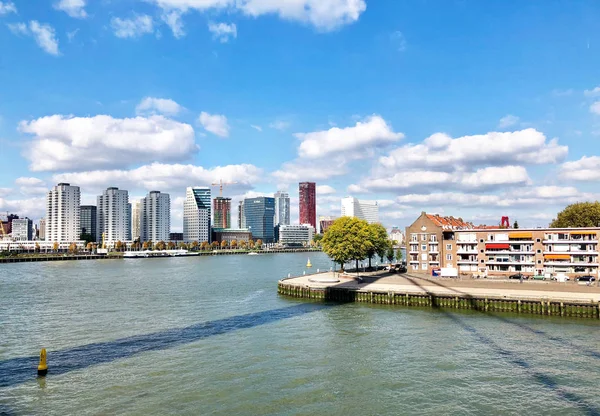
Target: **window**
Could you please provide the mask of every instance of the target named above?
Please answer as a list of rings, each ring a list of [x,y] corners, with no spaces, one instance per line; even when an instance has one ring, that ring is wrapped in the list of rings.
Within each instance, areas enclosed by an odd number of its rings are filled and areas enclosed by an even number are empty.
[[[540,243],[541,241],[540,237],[539,239],[538,237],[536,240],[537,243]]]
[[[484,250],[482,249],[479,251],[482,253],[484,253]]]
[[[413,264],[412,268],[413,268],[414,271],[418,270],[418,264]]]
[[[421,249],[422,251],[426,251],[427,250],[427,246],[428,245],[425,244],[421,245]]]
[[[451,261],[452,259],[452,254],[446,254],[446,259],[447,261]]]
[[[430,237],[430,241],[433,242],[437,242],[437,236],[432,234]]]
[[[427,234],[422,234],[422,241],[427,241]]]
[[[427,261],[427,253],[422,253],[421,256],[421,260],[423,261]]]
[[[537,263],[540,264],[542,263],[541,260],[538,260]]]
[[[483,243],[485,241],[482,239],[480,239],[480,243]]]
[[[539,250],[538,248],[537,253],[540,254],[541,252],[540,248]]]
[[[485,263],[485,260],[483,259],[482,258],[481,263]]]
[[[427,264],[423,263],[421,266],[422,271],[423,270],[427,270]]]
[[[415,234],[411,234],[411,242],[417,242],[418,240],[418,236]]]
[[[446,250],[450,251],[452,250],[452,246],[451,244],[447,244],[446,246]]]

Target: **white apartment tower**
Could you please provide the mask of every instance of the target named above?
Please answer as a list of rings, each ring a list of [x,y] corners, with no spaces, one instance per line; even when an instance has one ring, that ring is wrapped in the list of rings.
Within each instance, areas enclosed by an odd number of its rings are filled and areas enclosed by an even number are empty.
[[[47,208],[45,237],[46,241],[59,242],[72,242],[79,241],[80,237],[80,188],[66,183],[60,183],[48,192],[47,197],[46,210]]]
[[[122,241],[131,241],[131,219],[129,211],[129,202],[128,191],[119,189],[115,187],[108,187],[101,195],[97,197],[97,241],[101,242],[104,233],[104,241],[107,243]]]
[[[379,223],[379,213],[378,206],[376,201],[360,201],[353,197],[346,197],[341,200],[341,216],[355,217],[360,219],[365,220],[369,223]]]
[[[141,204],[141,200],[138,200],[131,203],[132,208],[131,221],[131,237],[132,241],[139,240],[140,238],[140,224]]]
[[[140,224],[140,241],[151,241],[154,243],[161,241],[169,241],[170,225],[170,198],[169,194],[162,193],[159,191],[150,191],[146,197],[141,199]]]
[[[186,198],[184,202],[183,225],[183,239],[187,242],[191,242],[196,241],[200,243],[210,241],[210,231],[211,226],[210,222],[211,214],[211,192],[209,187],[186,187]]]
[[[275,203],[274,226],[279,225],[290,225],[290,198],[288,192],[279,191],[274,194]]]

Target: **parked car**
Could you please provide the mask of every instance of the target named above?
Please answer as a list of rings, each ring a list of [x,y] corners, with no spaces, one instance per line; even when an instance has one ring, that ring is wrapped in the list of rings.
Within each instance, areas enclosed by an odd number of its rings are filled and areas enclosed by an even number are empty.
[[[566,274],[562,273],[557,273],[553,278],[553,280],[555,280],[559,282],[565,282],[570,280],[570,279]]]
[[[588,275],[584,275],[586,276],[580,276],[575,279],[576,281],[581,282],[593,282],[596,280],[594,276]]]
[[[516,279],[521,280],[521,279],[525,280],[529,279],[527,278],[529,277],[521,273],[517,273],[509,276],[509,279]]]

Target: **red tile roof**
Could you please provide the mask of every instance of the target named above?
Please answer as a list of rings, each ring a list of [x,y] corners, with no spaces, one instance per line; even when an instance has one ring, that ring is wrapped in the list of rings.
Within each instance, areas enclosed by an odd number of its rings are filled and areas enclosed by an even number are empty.
[[[443,217],[437,214],[426,214],[428,218],[432,221],[437,225],[445,229],[453,229],[451,230],[460,229],[471,229],[475,226],[471,223],[463,221],[461,218],[455,218],[452,216],[447,216]]]

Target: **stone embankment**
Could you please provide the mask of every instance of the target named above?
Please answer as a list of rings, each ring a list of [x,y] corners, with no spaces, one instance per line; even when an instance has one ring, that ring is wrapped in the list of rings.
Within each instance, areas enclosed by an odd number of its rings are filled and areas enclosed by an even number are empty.
[[[393,275],[382,273],[357,276],[327,272],[318,274],[283,279],[278,282],[278,293],[285,296],[321,301],[370,303],[377,304],[448,309],[467,309],[485,312],[507,312],[553,316],[579,317],[600,319],[600,287],[580,285],[574,283],[501,281],[432,279],[409,275]]]

